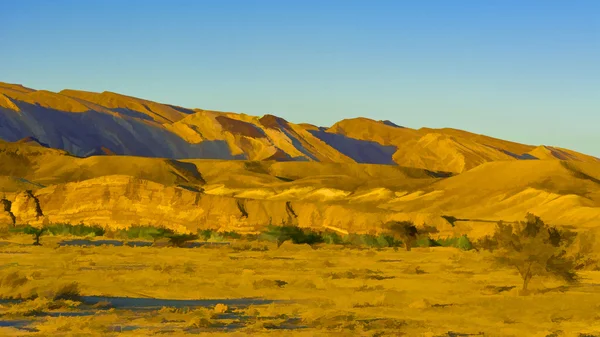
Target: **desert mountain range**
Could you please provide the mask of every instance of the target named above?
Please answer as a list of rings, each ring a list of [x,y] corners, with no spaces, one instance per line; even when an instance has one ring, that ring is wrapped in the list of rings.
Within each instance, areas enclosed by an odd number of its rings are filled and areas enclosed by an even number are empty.
[[[0,215],[0,222],[10,222],[10,213],[20,222],[81,222],[121,227],[133,224],[163,225],[182,230],[211,227],[250,232],[269,223],[294,222],[300,225],[344,231],[379,231],[383,222],[393,219],[409,219],[439,226],[445,236],[459,233],[482,234],[490,227],[486,223],[463,221],[452,226],[440,216],[450,215],[465,219],[500,220],[519,220],[528,212],[533,212],[549,221],[581,228],[600,226],[600,159],[558,147],[525,145],[454,129],[406,128],[390,122],[359,118],[343,120],[328,128],[305,124],[295,124],[273,115],[259,116],[185,108],[109,92],[97,93],[69,89],[56,93],[0,82],[0,166],[0,186],[11,206]],[[38,214],[35,204],[41,208],[43,215]]]

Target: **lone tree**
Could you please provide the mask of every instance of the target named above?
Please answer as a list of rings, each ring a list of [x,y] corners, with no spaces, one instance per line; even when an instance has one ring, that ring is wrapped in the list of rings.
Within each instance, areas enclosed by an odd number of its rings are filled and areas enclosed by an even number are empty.
[[[41,235],[43,235],[48,229],[47,227],[43,227],[39,228],[40,227],[34,227],[30,225],[26,225],[23,229],[24,234],[29,234],[34,236],[34,241],[33,245],[40,246],[41,246],[40,239]]]
[[[521,294],[527,294],[529,283],[533,276],[552,276],[561,278],[568,282],[574,282],[577,276],[575,271],[576,259],[567,255],[567,249],[574,241],[576,233],[545,224],[540,218],[528,212],[525,222],[510,224],[498,223],[493,235],[485,237],[482,241],[482,248],[492,252],[496,261],[500,264],[516,268],[523,281]]]
[[[406,251],[411,251],[412,246],[416,241],[418,237],[418,230],[414,223],[410,221],[390,221],[383,226],[387,227],[394,236],[399,238],[403,243]]]

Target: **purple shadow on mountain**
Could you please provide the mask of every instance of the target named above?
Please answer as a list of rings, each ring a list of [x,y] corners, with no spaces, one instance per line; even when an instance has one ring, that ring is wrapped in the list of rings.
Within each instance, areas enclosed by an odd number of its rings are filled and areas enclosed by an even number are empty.
[[[397,150],[395,146],[384,146],[378,143],[370,141],[366,141],[347,137],[343,135],[330,133],[323,131],[309,130],[309,132],[335,149],[359,163],[381,164],[388,165],[395,165],[392,156]]]

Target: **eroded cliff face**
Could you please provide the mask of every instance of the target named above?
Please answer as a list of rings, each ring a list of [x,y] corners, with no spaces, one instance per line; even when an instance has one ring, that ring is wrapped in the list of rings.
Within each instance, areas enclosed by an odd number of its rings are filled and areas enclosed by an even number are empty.
[[[29,223],[33,225],[41,225],[45,219],[44,216],[39,199],[31,190],[26,190],[15,195],[14,201],[11,202],[10,211],[13,215],[16,223]]]
[[[25,192],[15,194],[12,208],[18,223],[40,224],[44,221],[54,223],[77,223],[96,224],[109,228],[124,228],[135,224],[142,225],[164,226],[181,232],[194,231],[200,228],[214,228],[222,230],[233,230],[244,233],[256,232],[270,224],[291,223],[298,226],[354,232],[367,232],[380,231],[382,223],[391,220],[414,220],[418,223],[427,222],[444,228],[449,226],[439,219],[429,215],[392,212],[365,205],[328,203],[322,202],[307,202],[300,200],[271,200],[247,199],[207,194],[178,187],[170,187],[148,181],[125,176],[106,176],[81,182],[56,185],[38,190],[34,197]],[[43,215],[37,212],[37,199]]]
[[[16,218],[13,212],[12,211],[12,202],[13,201],[7,200],[5,195],[0,201],[0,223],[6,223],[10,222],[10,225],[14,226],[16,223]]]
[[[434,179],[424,172],[385,166],[308,163],[275,163],[200,161],[166,166],[163,160],[148,161],[130,157],[115,157],[109,161],[99,161],[100,157],[72,160],[59,160],[51,156],[37,158],[30,174],[23,178],[6,176],[5,182],[20,181],[12,186],[13,193],[8,192],[0,210],[0,225],[26,224],[39,225],[46,223],[96,224],[111,228],[121,228],[136,224],[168,227],[182,232],[205,228],[229,230],[245,233],[258,231],[270,224],[292,223],[301,227],[336,230],[343,232],[382,232],[384,223],[390,220],[413,220],[418,227],[424,223],[438,228],[441,236],[469,235],[474,238],[491,233],[497,220],[514,221],[522,220],[529,211],[551,224],[572,225],[582,230],[600,227],[600,196],[597,183],[600,179],[600,165],[546,161],[520,161],[489,163],[459,175]],[[77,171],[82,167],[92,172],[78,182],[81,175],[61,180],[53,177],[61,168],[64,174]],[[464,219],[485,221],[459,221],[454,228],[441,215],[449,215]],[[99,162],[91,169],[91,160]],[[38,187],[30,193],[27,188]]]

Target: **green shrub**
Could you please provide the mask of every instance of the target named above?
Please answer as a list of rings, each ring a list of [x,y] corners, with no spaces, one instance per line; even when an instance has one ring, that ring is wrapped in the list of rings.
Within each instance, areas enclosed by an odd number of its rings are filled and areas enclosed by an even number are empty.
[[[441,246],[444,247],[456,247],[458,240],[458,238],[456,237],[448,237],[444,238],[440,238],[435,241]]]
[[[207,241],[211,238],[213,234],[216,230],[212,229],[203,229],[205,230],[199,229],[197,232],[199,238],[205,241]]]
[[[385,234],[381,234],[377,237],[377,241],[379,245],[379,247],[398,247],[402,245],[402,241],[398,240],[396,240],[393,236]]]
[[[294,237],[292,237],[292,242],[298,244],[308,244],[310,245],[319,243],[323,243],[323,238],[320,232],[317,232],[307,229],[301,231],[301,233]]]
[[[58,223],[47,226],[49,233],[55,236],[61,235],[65,236],[69,235],[78,236],[103,236],[105,233],[105,229],[97,225],[86,225],[82,223],[75,225],[68,224],[64,223]]]
[[[435,240],[428,238],[422,238],[417,241],[417,246],[424,247],[434,247],[438,246],[445,247],[451,247],[458,248],[465,251],[473,249],[473,245],[467,235],[463,235],[459,237],[454,237],[440,238]]]
[[[468,239],[467,235],[464,235],[458,238],[458,239],[455,247],[466,251],[471,250],[473,249],[473,245],[469,238]]]
[[[165,237],[169,234],[173,234],[173,231],[162,227],[157,227],[146,225],[141,226],[139,225],[135,225],[126,229],[122,229],[117,232],[117,236],[122,238],[129,239],[137,239],[156,240]]]
[[[86,225],[82,223],[75,225],[68,224],[64,223],[56,223],[43,227],[44,232],[48,232],[50,234],[54,236],[66,236],[70,235],[75,236],[101,236],[105,234],[105,229],[97,225]],[[19,233],[30,234],[35,235],[35,231],[36,232],[42,228],[36,228],[29,225],[20,225],[12,228],[9,231],[13,233]]]
[[[384,248],[387,247],[397,247],[403,244],[401,241],[394,239],[394,237],[390,235],[385,234],[381,234],[377,236],[370,234],[358,234],[352,233],[347,235],[343,239],[343,244],[360,247]]]
[[[347,245],[359,247],[363,246],[370,247],[377,247],[377,242],[376,238],[372,235],[368,234],[361,234],[351,233],[343,237],[343,244]]]
[[[265,231],[261,232],[260,239],[275,242],[279,246],[290,239],[295,244],[308,244],[310,245],[324,242],[323,236],[320,232],[316,232],[310,229],[303,229],[299,227],[287,225],[281,226],[269,225]]]
[[[165,237],[169,239],[169,242],[172,246],[177,247],[184,247],[185,245],[188,241],[192,241],[198,239],[198,235],[194,234],[184,233],[185,234],[175,233],[170,233],[165,235]]]
[[[528,294],[528,285],[533,276],[554,276],[563,279],[568,282],[573,282],[577,280],[575,257],[567,254],[567,249],[574,243],[577,233],[564,228],[559,228],[545,224],[538,216],[528,213],[524,222],[513,224],[498,223],[492,236],[485,238],[487,248],[492,252],[497,263],[517,270],[523,281],[521,294]]]
[[[327,231],[323,233],[322,234],[323,242],[327,244],[342,244],[343,242],[343,238],[336,232]]]
[[[220,233],[224,238],[229,239],[241,239],[243,236],[239,233],[232,231],[223,231],[225,232],[220,232]]]
[[[221,232],[215,229],[201,229],[196,232],[200,240],[207,241],[225,241],[237,239],[240,239],[244,237],[242,234],[232,231],[223,231]]]
[[[27,225],[15,225],[17,226],[8,229],[9,234],[10,233],[19,234],[26,234],[25,231],[26,226],[29,226]]]
[[[436,247],[443,246],[435,240],[432,239],[428,237],[421,237],[423,238],[418,238],[415,242],[415,246],[420,247]]]

